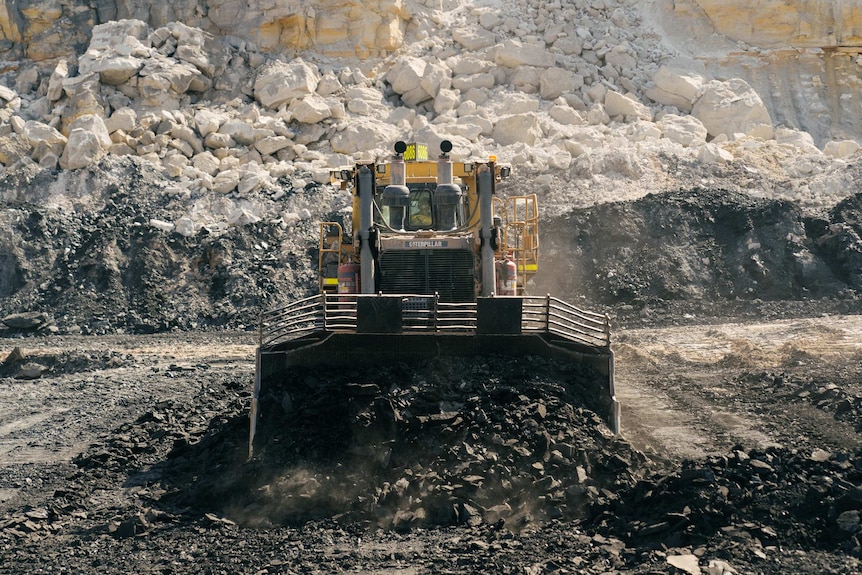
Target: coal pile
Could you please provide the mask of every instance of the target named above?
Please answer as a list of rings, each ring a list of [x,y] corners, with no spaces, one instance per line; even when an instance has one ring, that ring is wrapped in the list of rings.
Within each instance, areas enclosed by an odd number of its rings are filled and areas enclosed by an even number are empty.
[[[618,491],[611,499],[593,507],[590,523],[598,532],[624,538],[628,545],[648,549],[695,547],[721,541],[723,546],[742,546],[761,554],[786,547],[807,550],[840,551],[855,557],[862,557],[862,457],[862,453],[831,453],[820,449],[807,453],[784,449],[746,451],[740,446],[727,455],[683,463],[680,471],[639,481],[634,487]]]
[[[296,525],[321,519],[400,530],[431,525],[502,525],[514,530],[553,519],[576,519],[608,490],[633,483],[645,459],[611,433],[583,395],[583,377],[597,377],[582,368],[533,357],[518,359],[495,357],[477,359],[435,360],[416,367],[403,365],[361,370],[297,370],[291,373],[292,386],[270,390],[266,397],[253,461],[224,465],[225,460],[237,462],[244,420],[223,433],[173,451],[165,464],[168,482],[178,487],[164,500],[177,507],[207,508],[244,525]],[[214,462],[221,462],[218,474],[201,474]]]

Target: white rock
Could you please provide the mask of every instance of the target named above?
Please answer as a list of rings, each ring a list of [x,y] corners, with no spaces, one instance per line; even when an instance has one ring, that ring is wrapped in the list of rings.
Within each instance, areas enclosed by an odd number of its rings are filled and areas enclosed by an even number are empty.
[[[50,147],[56,145],[65,146],[67,142],[67,138],[56,129],[41,122],[35,121],[30,121],[24,122],[19,116],[14,116],[13,119],[17,119],[24,123],[20,132],[16,129],[16,133],[20,133],[24,136],[31,146],[36,147],[40,144],[44,144]]]
[[[692,554],[686,554],[684,555],[667,555],[667,563],[678,569],[686,572],[692,575],[701,575],[698,557]]]
[[[487,72],[474,74],[457,76],[452,79],[452,87],[462,92],[466,92],[472,89],[489,89],[494,87],[496,80],[493,74]]]
[[[315,124],[331,116],[331,110],[328,104],[322,97],[315,95],[310,95],[301,99],[297,98],[290,103],[288,110],[296,121],[308,124]]]
[[[534,66],[543,68],[547,68],[555,65],[555,59],[554,55],[543,48],[530,44],[525,44],[519,41],[511,39],[497,46],[494,52],[494,60],[496,64],[511,68],[517,68],[521,66]]]
[[[822,154],[821,150],[817,148],[813,138],[810,133],[798,130],[785,128],[776,128],[774,136],[776,141],[781,144],[791,145],[797,148],[801,151],[818,155]]]
[[[239,227],[259,222],[260,218],[250,210],[246,208],[237,208],[228,214],[228,225]]]
[[[601,103],[593,103],[587,111],[586,118],[588,124],[593,125],[604,125],[610,123],[610,117],[605,108]]]
[[[843,158],[847,158],[853,155],[860,149],[860,145],[856,142],[852,140],[845,140],[841,141],[831,141],[826,144],[824,148],[824,152],[826,155],[841,159]]]
[[[521,143],[532,145],[543,135],[537,114],[527,113],[529,114],[518,114],[500,117],[495,126],[493,134],[493,139],[500,145],[506,146]]]
[[[696,118],[692,116],[682,116],[671,114],[665,114],[657,123],[658,126],[665,138],[686,147],[702,145],[706,143],[707,131],[704,125]]]
[[[232,147],[235,143],[233,139],[227,134],[223,134],[216,132],[214,133],[209,133],[204,139],[204,145],[211,149],[223,149]]]
[[[460,93],[455,90],[444,89],[439,91],[436,98],[434,100],[434,109],[436,113],[441,114],[448,111],[454,110],[460,103]]]
[[[262,154],[267,155],[271,155],[282,149],[287,147],[293,143],[289,138],[282,136],[273,136],[258,140],[255,144],[255,148]]]
[[[116,132],[118,129],[128,133],[134,129],[137,121],[137,113],[131,108],[125,107],[114,111],[108,119],[104,121],[105,127],[109,134]]]
[[[732,162],[734,158],[732,154],[720,146],[713,143],[708,143],[703,145],[699,148],[697,157],[700,162],[708,164],[722,164]]]
[[[704,124],[710,136],[714,137],[723,134],[730,136],[739,133],[771,139],[773,132],[771,119],[768,111],[759,96],[749,84],[741,79],[735,78],[727,81],[712,81],[704,85],[692,109],[692,114]]]
[[[204,108],[196,111],[194,117],[195,124],[201,137],[205,137],[210,134],[218,131],[220,127],[227,119],[227,115],[225,114],[215,112]]]
[[[101,83],[106,85],[115,86],[122,84],[138,74],[139,71],[144,67],[145,61],[140,58],[129,56],[112,55],[98,58],[97,58],[90,64],[89,71],[99,74]]]
[[[195,235],[198,227],[192,219],[188,217],[180,217],[175,223],[175,231],[181,235],[187,237],[191,237]]]
[[[396,127],[373,120],[360,120],[349,125],[334,135],[330,142],[331,147],[334,152],[352,155],[358,152],[365,152],[380,149],[390,150],[390,146],[402,135]]]
[[[198,138],[196,133],[191,127],[183,125],[174,125],[171,129],[170,136],[187,144],[188,144],[195,154],[203,153],[203,146],[202,141]]]
[[[60,158],[60,164],[61,168],[69,170],[78,169],[91,165],[100,159],[111,145],[110,139],[108,136],[108,144],[103,147],[99,137],[95,134],[82,128],[76,128],[70,132],[67,143]]]
[[[666,93],[676,96],[686,101],[691,105],[698,97],[700,91],[706,81],[706,79],[701,75],[691,71],[670,66],[663,66],[653,75],[653,81],[655,86]]]
[[[551,67],[544,70],[541,74],[539,84],[539,92],[542,97],[547,100],[553,100],[564,93],[573,92],[580,89],[584,84],[583,77],[563,68]]]
[[[452,31],[452,38],[462,46],[466,51],[475,52],[493,46],[496,42],[495,34],[486,29],[472,27],[470,28],[458,28]]]
[[[17,93],[12,89],[4,85],[0,84],[0,100],[6,101],[6,103],[10,102],[14,100],[18,97]]]
[[[652,120],[652,112],[644,105],[630,97],[609,89],[605,94],[604,103],[605,110],[610,117],[622,115],[629,121],[634,119]]]
[[[149,225],[155,228],[164,232],[169,233],[173,232],[175,227],[173,223],[157,219],[149,219]]]
[[[237,170],[230,169],[220,172],[216,175],[213,181],[213,190],[220,193],[225,194],[232,192],[236,188],[239,183],[241,178],[241,173]]]
[[[567,105],[556,105],[548,110],[550,117],[561,124],[574,126],[583,125],[585,121],[584,116],[578,111]]]
[[[55,102],[61,98],[63,94],[63,82],[68,76],[68,64],[66,60],[59,60],[52,73],[49,79],[46,96],[50,102]]]
[[[259,72],[254,82],[254,97],[264,108],[276,109],[298,97],[302,97],[315,92],[320,78],[317,69],[298,58],[289,63],[275,62],[263,67]]]
[[[249,145],[255,142],[256,136],[256,132],[253,125],[245,121],[238,119],[229,119],[223,123],[219,129],[219,133],[227,135],[236,142],[242,145]]]
[[[334,74],[330,73],[326,73],[319,80],[316,90],[317,94],[325,97],[336,93],[342,90],[343,88],[342,84]]]
[[[260,188],[263,183],[263,179],[262,175],[256,172],[246,172],[241,178],[239,183],[237,185],[237,192],[241,197],[252,191]]]
[[[192,163],[194,167],[204,173],[214,176],[219,170],[220,166],[220,162],[210,151],[205,151],[195,155],[192,159]]]
[[[171,152],[162,157],[162,165],[169,177],[178,178],[183,175],[184,168],[188,165],[189,160],[183,153]]]

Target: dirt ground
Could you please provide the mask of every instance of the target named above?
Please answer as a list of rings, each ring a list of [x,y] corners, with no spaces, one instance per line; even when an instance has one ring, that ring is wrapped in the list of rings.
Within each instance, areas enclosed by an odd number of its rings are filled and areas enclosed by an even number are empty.
[[[487,502],[479,514],[431,524],[382,527],[325,513],[301,522],[254,522],[254,506],[232,509],[219,500],[219,478],[238,490],[237,473],[246,468],[246,479],[261,471],[260,462],[245,463],[247,418],[256,337],[250,332],[187,333],[140,335],[6,337],[0,340],[0,360],[7,359],[0,383],[0,573],[419,573],[849,573],[862,571],[859,519],[862,491],[862,316],[846,315],[735,323],[697,322],[685,326],[624,328],[616,330],[617,393],[622,405],[622,438],[604,438],[599,448],[626,467],[611,480],[586,482],[586,505],[578,512],[519,524],[489,521]],[[43,373],[36,379],[16,378],[26,365]],[[260,487],[260,501],[273,505],[270,482]],[[572,477],[555,477],[570,494],[575,488]],[[501,429],[517,424],[517,416],[506,415]]]

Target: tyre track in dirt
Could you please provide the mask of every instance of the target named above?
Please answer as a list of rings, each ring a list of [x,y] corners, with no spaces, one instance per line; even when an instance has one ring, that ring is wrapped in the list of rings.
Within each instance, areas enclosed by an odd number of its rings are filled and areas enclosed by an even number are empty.
[[[669,460],[692,459],[724,452],[738,444],[753,448],[805,443],[826,449],[852,448],[860,445],[860,437],[848,423],[835,420],[832,414],[804,402],[789,405],[772,401],[773,393],[766,384],[750,385],[772,374],[793,374],[799,372],[819,372],[851,396],[860,396],[862,384],[848,365],[858,364],[862,351],[862,315],[786,320],[762,323],[734,323],[623,330],[617,339],[617,396],[621,403],[623,435],[637,448],[656,458]]]

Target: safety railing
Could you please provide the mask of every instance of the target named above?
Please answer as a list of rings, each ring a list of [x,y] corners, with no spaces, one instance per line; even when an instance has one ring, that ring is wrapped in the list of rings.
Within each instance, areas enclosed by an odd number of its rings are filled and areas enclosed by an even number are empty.
[[[356,332],[358,302],[362,298],[375,298],[379,296],[369,294],[319,294],[261,314],[260,321],[260,346],[267,347],[317,332]],[[524,296],[522,302],[521,333],[547,333],[591,347],[610,347],[610,324],[608,316],[584,310],[553,297]],[[477,303],[441,303],[438,296],[418,295],[401,295],[401,332],[476,333],[478,324]]]

